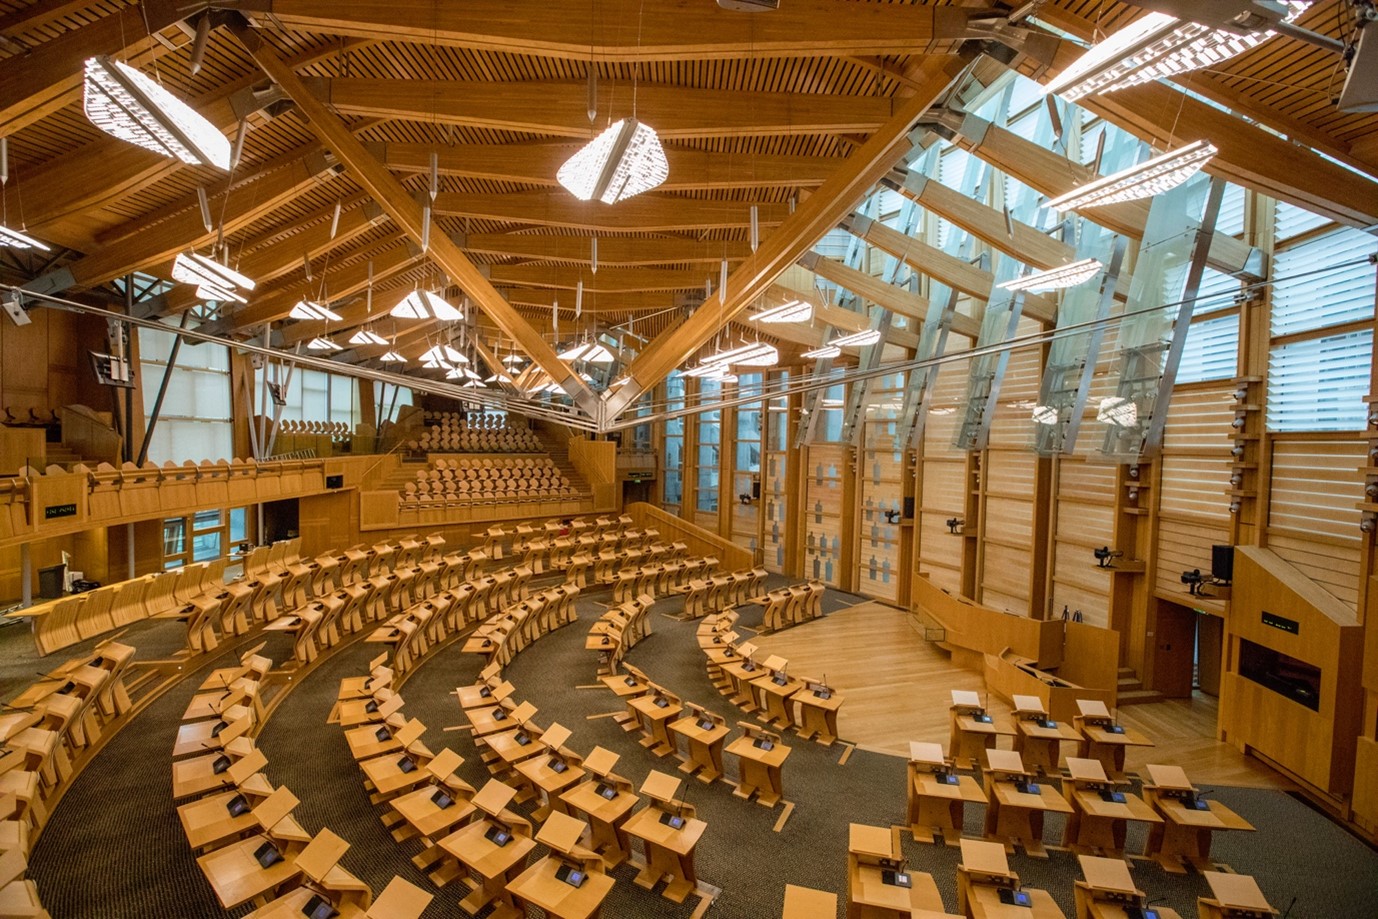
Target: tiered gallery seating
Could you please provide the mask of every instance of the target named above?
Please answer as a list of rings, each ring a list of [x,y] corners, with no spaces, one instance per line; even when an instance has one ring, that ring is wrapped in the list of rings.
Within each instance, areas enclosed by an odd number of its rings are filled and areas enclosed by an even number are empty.
[[[427,429],[421,436],[408,444],[412,452],[437,453],[540,453],[545,449],[539,438],[527,427],[508,426],[507,417],[477,413],[465,414],[449,412],[427,415]]]
[[[485,458],[479,459],[435,459],[431,466],[416,472],[414,481],[405,483],[399,495],[401,506],[419,509],[442,509],[448,506],[500,503],[506,501],[527,501],[544,498],[565,500],[579,497],[581,490],[547,457]]]

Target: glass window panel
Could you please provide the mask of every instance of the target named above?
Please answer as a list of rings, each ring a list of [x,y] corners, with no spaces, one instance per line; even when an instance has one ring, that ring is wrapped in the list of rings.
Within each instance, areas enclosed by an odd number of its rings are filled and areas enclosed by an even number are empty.
[[[184,518],[172,518],[164,520],[163,535],[163,553],[165,557],[179,556],[185,553],[186,528]]]
[[[1271,349],[1267,415],[1268,429],[1275,431],[1330,431],[1363,429],[1366,425],[1366,406],[1362,400],[1368,391],[1373,335],[1365,330],[1342,335],[1324,337],[1285,344]]]
[[[1276,242],[1280,243],[1299,235],[1326,225],[1331,221],[1327,218],[1300,207],[1279,201],[1276,205],[1274,225]]]
[[[247,540],[247,513],[246,508],[235,508],[230,511],[230,540],[234,543],[239,543]]]
[[[193,536],[193,562],[207,561],[220,558],[222,554],[221,548],[222,534],[220,530],[198,534]]]
[[[1278,336],[1313,330],[1342,323],[1373,318],[1375,282],[1374,267],[1365,260],[1378,248],[1378,240],[1357,229],[1341,228],[1302,244],[1281,250],[1274,256],[1274,273],[1272,334]]]
[[[204,510],[196,512],[193,518],[193,529],[197,531],[214,528],[221,526],[223,518],[223,511],[218,510]]]

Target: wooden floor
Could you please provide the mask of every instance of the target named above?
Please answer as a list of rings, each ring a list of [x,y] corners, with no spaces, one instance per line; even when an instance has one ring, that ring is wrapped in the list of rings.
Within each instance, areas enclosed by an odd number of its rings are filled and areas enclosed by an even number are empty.
[[[867,602],[785,631],[750,639],[762,650],[788,658],[790,673],[824,677],[846,697],[839,716],[840,735],[870,750],[907,756],[909,741],[936,741],[948,745],[950,689],[986,691],[982,675],[954,666],[944,651],[921,637],[905,612],[876,602]],[[1181,766],[1197,784],[1290,788],[1290,782],[1270,768],[1215,740],[1216,700],[1198,693],[1195,699],[1132,706],[1120,710],[1121,720],[1153,739],[1155,748],[1130,749],[1128,769],[1137,773],[1145,763],[1163,762]],[[988,705],[992,712],[1005,715],[1010,710],[1004,700],[991,695]]]

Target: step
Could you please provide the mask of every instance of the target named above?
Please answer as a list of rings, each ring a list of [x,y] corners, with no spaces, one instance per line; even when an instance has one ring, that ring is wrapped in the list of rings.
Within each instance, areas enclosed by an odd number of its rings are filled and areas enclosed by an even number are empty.
[[[1137,689],[1126,692],[1118,692],[1117,697],[1117,705],[1121,707],[1138,704],[1145,704],[1166,701],[1165,697],[1158,691],[1147,689]]]
[[[1137,690],[1143,688],[1142,680],[1137,677],[1127,677],[1121,676],[1117,682],[1118,691],[1123,692]]]

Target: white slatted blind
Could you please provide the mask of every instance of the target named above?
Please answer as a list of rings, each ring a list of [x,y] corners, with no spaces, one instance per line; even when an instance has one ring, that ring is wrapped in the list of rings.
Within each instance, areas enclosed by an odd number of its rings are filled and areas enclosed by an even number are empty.
[[[1267,425],[1271,431],[1321,431],[1362,429],[1366,423],[1366,412],[1362,399],[1368,390],[1373,336],[1364,330],[1350,333],[1295,342],[1273,347],[1270,353]]]
[[[1276,206],[1274,226],[1276,240],[1280,243],[1299,235],[1326,225],[1330,220],[1306,209],[1279,201]]]
[[[1239,330],[1239,319],[1237,313],[1194,322],[1189,328],[1177,376],[1177,383],[1188,383],[1233,377],[1236,373]]]
[[[1240,186],[1227,182],[1216,224],[1216,231],[1231,235],[1237,235],[1243,232],[1244,226],[1245,200],[1245,190]]]
[[[1361,260],[1378,250],[1378,240],[1356,229],[1341,228],[1310,241],[1278,252],[1274,260],[1272,335],[1279,336],[1314,330],[1341,323],[1373,318],[1375,283],[1374,266]],[[1319,270],[1346,264],[1343,268]]]
[[[1197,316],[1233,306],[1241,285],[1238,279],[1208,267],[1204,271],[1193,308],[1193,315]]]

